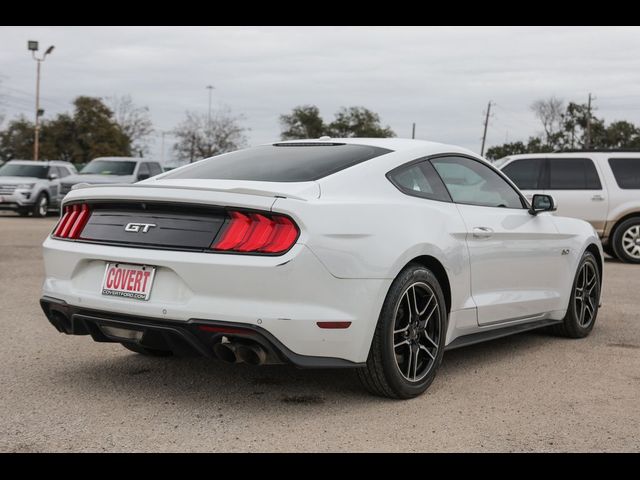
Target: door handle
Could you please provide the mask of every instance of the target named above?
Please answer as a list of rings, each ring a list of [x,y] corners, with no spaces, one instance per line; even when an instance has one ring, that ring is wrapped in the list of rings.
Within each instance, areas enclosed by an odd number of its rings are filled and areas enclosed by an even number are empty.
[[[472,231],[473,232],[473,236],[474,238],[483,239],[490,238],[493,234],[493,229],[492,229],[488,227],[474,227]]]
[[[592,196],[592,201],[603,201],[606,199],[601,195],[597,194]]]

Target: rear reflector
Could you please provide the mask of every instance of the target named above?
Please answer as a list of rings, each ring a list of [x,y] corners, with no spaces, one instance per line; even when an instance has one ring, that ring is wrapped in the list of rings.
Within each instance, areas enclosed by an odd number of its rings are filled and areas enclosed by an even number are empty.
[[[90,210],[87,204],[75,204],[70,206],[66,206],[62,217],[56,226],[53,232],[53,236],[57,238],[70,239],[75,239],[79,238],[90,216]]]
[[[215,333],[234,334],[251,334],[254,332],[250,329],[246,329],[233,327],[220,326],[200,325],[198,329],[205,332]]]
[[[352,322],[348,321],[331,321],[327,322],[317,322],[317,326],[324,329],[344,329],[349,328]]]
[[[211,249],[218,251],[245,252],[274,254],[286,252],[295,244],[299,234],[299,229],[291,219],[282,215],[262,213],[243,213],[236,211],[232,211],[226,227],[217,241],[212,244]]]

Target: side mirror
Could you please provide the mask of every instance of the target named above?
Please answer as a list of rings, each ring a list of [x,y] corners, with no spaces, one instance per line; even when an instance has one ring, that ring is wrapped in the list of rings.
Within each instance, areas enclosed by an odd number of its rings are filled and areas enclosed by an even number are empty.
[[[149,174],[142,173],[137,176],[137,180],[140,181],[145,180],[151,177],[150,176]]]
[[[58,174],[54,173],[52,173],[48,175],[48,179],[51,181],[58,179]]]
[[[551,212],[557,210],[557,205],[554,199],[551,195],[543,194],[534,194],[531,202],[531,206],[529,210],[530,214],[535,216],[540,212]]]

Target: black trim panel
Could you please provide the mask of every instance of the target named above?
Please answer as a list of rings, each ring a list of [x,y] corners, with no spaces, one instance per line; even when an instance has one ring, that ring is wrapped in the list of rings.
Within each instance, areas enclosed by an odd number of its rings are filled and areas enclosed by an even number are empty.
[[[120,342],[120,340],[109,337],[100,329],[101,325],[112,326],[143,331],[144,335],[140,344],[145,347],[171,351],[181,355],[194,355],[214,358],[213,347],[224,336],[240,341],[244,340],[259,343],[268,353],[272,363],[289,363],[301,368],[355,368],[364,367],[365,363],[357,363],[338,358],[300,355],[290,350],[268,331],[261,327],[244,323],[228,322],[206,319],[191,319],[187,321],[181,321],[129,315],[82,308],[70,305],[61,300],[45,296],[40,299],[41,307],[51,324],[62,333],[73,335],[91,335],[94,340],[100,342]],[[206,326],[237,329],[234,333],[214,333],[200,331],[199,326]]]
[[[556,320],[546,319],[516,325],[509,327],[498,328],[486,331],[483,331],[459,337],[445,347],[445,351],[451,350],[508,336],[548,326],[560,323],[563,321],[561,320]]]

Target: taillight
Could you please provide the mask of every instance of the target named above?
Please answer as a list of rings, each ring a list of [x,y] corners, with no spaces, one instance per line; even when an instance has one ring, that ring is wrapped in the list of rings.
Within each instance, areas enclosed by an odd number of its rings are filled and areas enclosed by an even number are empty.
[[[261,253],[274,254],[284,252],[291,248],[298,238],[299,230],[295,223],[287,217],[275,214],[271,215],[260,213],[244,213],[236,211],[232,211],[226,227],[218,239],[212,244],[211,249],[219,251],[230,251],[248,253]]]
[[[79,238],[90,216],[90,210],[87,204],[75,204],[70,206],[66,206],[62,217],[56,226],[53,232],[53,236],[57,238],[71,239],[75,239]]]

